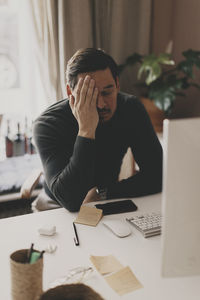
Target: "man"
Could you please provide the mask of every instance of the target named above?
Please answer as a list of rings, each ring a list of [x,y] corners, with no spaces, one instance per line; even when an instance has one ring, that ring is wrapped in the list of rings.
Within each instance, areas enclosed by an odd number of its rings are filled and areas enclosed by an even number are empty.
[[[94,200],[141,196],[161,192],[162,176],[162,149],[148,116],[142,104],[133,96],[119,92],[119,83],[117,66],[113,59],[102,50],[90,48],[78,50],[67,64],[66,76],[67,82],[67,93],[69,98],[58,102],[49,107],[35,122],[34,131],[34,139],[43,164],[45,176],[45,190],[48,195],[70,211],[78,211],[82,203]],[[118,181],[118,177],[123,157],[129,146],[139,167],[139,172],[126,180]]]
[[[82,283],[79,283],[75,284],[67,284],[58,286],[50,289],[45,292],[40,296],[39,300],[88,300],[103,300],[103,298],[90,287]]]

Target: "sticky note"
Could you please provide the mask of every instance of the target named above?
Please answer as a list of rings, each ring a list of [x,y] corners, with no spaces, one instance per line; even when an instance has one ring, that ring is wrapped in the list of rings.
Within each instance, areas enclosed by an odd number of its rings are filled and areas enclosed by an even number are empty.
[[[92,207],[86,206],[81,206],[80,210],[76,219],[74,222],[77,223],[92,226],[96,226],[99,222],[103,215],[102,211],[103,210]]]

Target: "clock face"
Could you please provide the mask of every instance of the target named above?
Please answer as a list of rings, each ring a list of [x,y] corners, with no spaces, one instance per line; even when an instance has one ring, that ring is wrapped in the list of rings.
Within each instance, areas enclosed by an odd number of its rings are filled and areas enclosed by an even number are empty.
[[[13,63],[6,55],[0,54],[0,89],[6,89],[14,87],[15,84],[17,79],[17,72],[14,64]]]

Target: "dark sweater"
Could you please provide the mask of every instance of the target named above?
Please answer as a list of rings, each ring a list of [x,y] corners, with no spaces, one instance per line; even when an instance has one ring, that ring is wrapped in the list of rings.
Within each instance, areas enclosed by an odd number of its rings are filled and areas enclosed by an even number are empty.
[[[96,130],[96,136],[95,140],[78,136],[78,124],[72,113],[67,99],[58,102],[52,105],[35,121],[33,134],[37,149],[41,158],[44,170],[45,178],[47,184],[46,189],[47,193],[64,207],[70,211],[78,211],[88,191],[95,186],[107,188],[107,193],[108,199],[126,197],[131,197],[142,196],[159,192],[161,191],[162,179],[162,148],[152,126],[150,119],[143,106],[135,97],[124,93],[119,93],[117,99],[117,108],[115,113],[111,120],[103,124],[99,124]],[[129,146],[132,151],[140,170],[137,174],[125,180],[119,182],[118,177],[123,157]]]

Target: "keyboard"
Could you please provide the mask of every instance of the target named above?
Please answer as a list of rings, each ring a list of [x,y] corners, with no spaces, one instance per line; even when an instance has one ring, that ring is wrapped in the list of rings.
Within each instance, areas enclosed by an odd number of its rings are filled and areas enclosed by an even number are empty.
[[[148,214],[144,213],[146,214],[137,215],[133,217],[127,218],[126,219],[126,220],[141,232],[145,238],[161,234],[161,222],[162,218],[160,213],[152,213]]]

